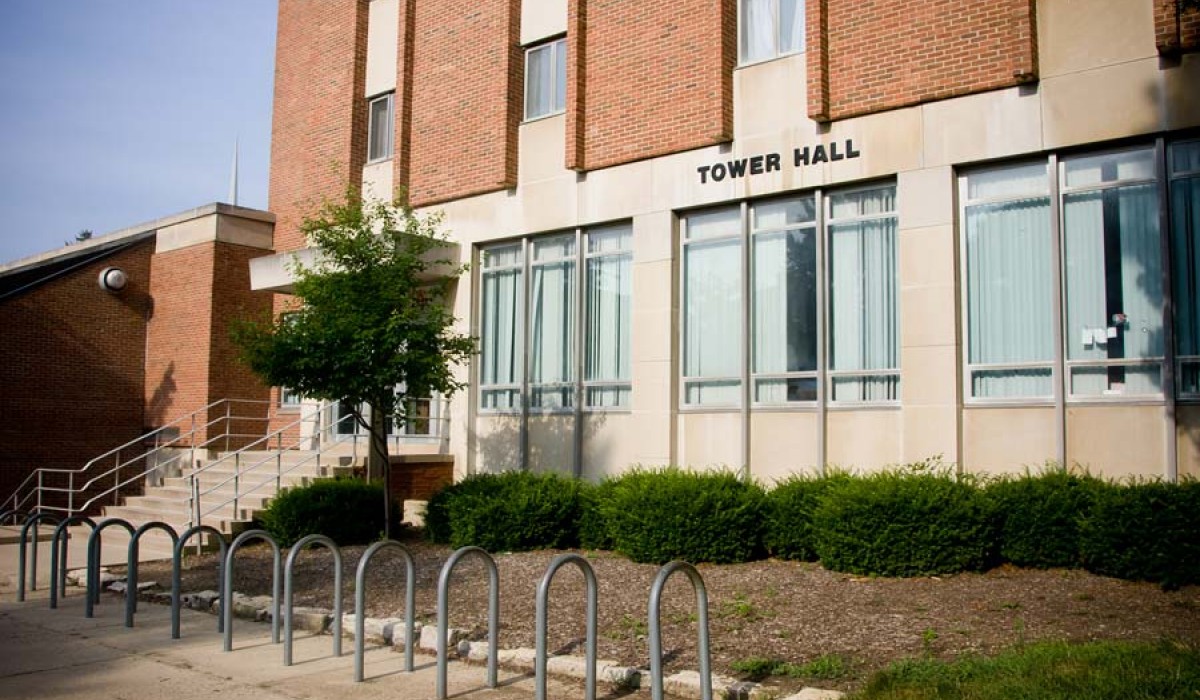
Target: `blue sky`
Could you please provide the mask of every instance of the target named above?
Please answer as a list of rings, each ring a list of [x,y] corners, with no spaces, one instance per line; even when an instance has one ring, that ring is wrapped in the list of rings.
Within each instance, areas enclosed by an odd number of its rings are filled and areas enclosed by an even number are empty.
[[[234,140],[240,140],[239,205],[266,209],[277,0],[0,0],[0,264],[59,247],[86,228],[99,235],[215,201],[227,201]]]

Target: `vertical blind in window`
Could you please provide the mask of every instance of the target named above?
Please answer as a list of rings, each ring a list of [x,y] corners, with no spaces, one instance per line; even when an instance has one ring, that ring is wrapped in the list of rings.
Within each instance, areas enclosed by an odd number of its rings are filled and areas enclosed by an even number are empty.
[[[1034,164],[1013,166],[970,174],[966,178],[965,237],[967,322],[966,326],[971,396],[992,398],[1049,397],[1053,395],[1054,324],[1052,310],[1054,272],[1048,174],[1045,162]]]
[[[896,276],[896,244],[895,187],[888,187],[829,195],[828,225],[830,285],[830,359],[832,399],[839,402],[893,401],[898,399],[899,382],[897,281]]]
[[[740,0],[740,59],[742,63],[750,63],[804,50],[805,17],[803,0]]]
[[[587,231],[587,260],[586,301],[587,331],[585,337],[585,402],[590,407],[626,407],[629,403],[631,370],[630,351],[632,276],[631,229],[623,225]]]
[[[372,99],[369,104],[368,151],[368,161],[372,161],[391,158],[393,154],[393,94],[388,94]]]
[[[522,245],[518,243],[490,248],[482,251],[480,347],[481,353],[481,406],[487,409],[511,409],[520,407],[521,351],[519,343],[522,336],[523,264]]]
[[[571,235],[538,238],[532,241],[530,332],[530,406],[540,408],[568,407],[573,405],[573,373],[574,362],[576,265],[575,260],[575,236]]]
[[[525,119],[531,119],[560,112],[565,109],[566,78],[566,39],[561,39],[527,49],[526,61]]]
[[[1200,396],[1200,175],[1200,140],[1172,144],[1169,154],[1171,213],[1172,278],[1174,283],[1175,333],[1178,357],[1178,381],[1181,395]]]
[[[734,208],[690,215],[686,218],[683,253],[684,275],[684,403],[690,405],[737,405],[740,401],[742,354],[741,350],[743,282],[741,271],[741,226],[739,209]]]

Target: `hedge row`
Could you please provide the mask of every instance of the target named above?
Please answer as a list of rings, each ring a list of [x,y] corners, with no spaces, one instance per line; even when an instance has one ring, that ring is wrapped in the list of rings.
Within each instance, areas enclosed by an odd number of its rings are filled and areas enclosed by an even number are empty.
[[[868,475],[793,476],[768,491],[731,473],[636,469],[595,485],[556,475],[515,472],[471,477],[438,492],[428,504],[425,530],[432,541],[459,546],[471,544],[495,551],[577,547],[614,550],[638,562],[662,563],[673,559],[722,563],[748,561],[766,556],[821,562],[829,569],[866,575],[911,576],[982,570],[1006,561],[1025,567],[1083,567],[1094,572],[1128,579],[1158,581],[1168,586],[1200,582],[1200,482],[1119,484],[1054,468],[1040,474],[982,482],[925,463]]]

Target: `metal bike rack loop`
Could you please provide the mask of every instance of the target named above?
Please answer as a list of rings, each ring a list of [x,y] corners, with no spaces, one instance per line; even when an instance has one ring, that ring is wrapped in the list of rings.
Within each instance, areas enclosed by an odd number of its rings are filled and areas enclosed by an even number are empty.
[[[549,566],[537,590],[536,605],[536,619],[535,696],[536,700],[545,700],[546,696],[547,638],[547,602],[550,585],[554,576],[560,568],[569,563],[577,566],[585,576],[586,585],[585,700],[595,700],[596,694],[597,636],[597,609],[598,589],[595,573],[589,562],[579,554],[567,553],[555,558]]]
[[[221,615],[224,619],[224,633],[223,650],[227,652],[232,651],[233,563],[237,549],[246,542],[253,539],[263,540],[271,545],[273,552],[272,589],[272,608],[271,612],[272,642],[279,643],[279,613],[281,556],[278,543],[267,531],[255,529],[243,532],[234,539],[227,551],[224,565]]]
[[[406,563],[406,582],[405,653],[405,672],[412,672],[414,667],[414,644],[415,586],[416,575],[414,558],[409,550],[396,540],[382,540],[371,545],[364,552],[357,565],[355,580],[355,619],[354,682],[362,682],[364,674],[364,650],[366,595],[366,573],[369,563],[377,552],[385,548],[396,549],[400,552]]]
[[[322,545],[332,552],[335,567],[334,576],[333,641],[333,657],[340,657],[342,653],[342,597],[343,559],[340,549],[332,539],[320,534],[313,534],[304,537],[293,544],[286,559],[284,571],[285,602],[284,607],[284,666],[292,666],[293,628],[293,593],[292,574],[295,561],[300,552],[311,545]]]
[[[134,617],[137,607],[137,597],[139,546],[140,537],[148,531],[154,529],[165,531],[170,536],[172,543],[172,550],[179,540],[178,535],[174,528],[167,524],[159,521],[153,521],[142,524],[133,534],[128,546],[125,617],[125,627],[134,627]]]
[[[487,566],[489,574],[489,613],[488,636],[489,651],[487,683],[488,688],[497,688],[497,670],[498,660],[497,637],[499,622],[499,580],[497,564],[491,555],[481,548],[473,546],[466,546],[455,551],[445,563],[439,576],[437,592],[437,667],[436,696],[437,700],[447,700],[447,678],[448,664],[447,651],[448,615],[447,596],[450,575],[457,564],[466,556],[475,555],[481,558]]]
[[[108,518],[99,522],[89,536],[88,545],[87,578],[87,593],[85,603],[85,617],[90,618],[94,617],[94,605],[98,604],[101,590],[99,582],[100,564],[100,554],[102,543],[102,533],[104,529],[113,526],[119,526],[125,529],[131,538],[135,535],[135,528],[125,520],[117,518]]]
[[[223,590],[223,582],[222,573],[227,553],[228,545],[222,533],[214,527],[206,525],[198,525],[185,530],[179,537],[174,547],[172,569],[171,614],[172,620],[171,634],[173,639],[180,639],[180,620],[182,577],[182,561],[183,551],[188,541],[197,534],[208,533],[215,537],[219,543],[219,552],[217,576],[218,597],[220,598]],[[224,633],[224,616],[221,614],[217,616],[217,633]]]
[[[67,541],[68,537],[67,528],[73,525],[86,524],[94,530],[97,524],[90,517],[80,515],[66,518],[59,523],[54,532],[51,545],[51,568],[50,572],[51,584],[49,604],[50,609],[56,609],[59,596],[65,597],[66,593],[67,553]]]
[[[18,593],[17,600],[22,603],[25,599],[26,581],[26,562],[27,540],[30,528],[34,529],[32,545],[33,544],[29,577],[29,590],[36,591],[37,577],[38,524],[43,520],[51,520],[57,525],[60,521],[59,516],[48,513],[35,513],[27,517],[21,530],[18,553]]]
[[[701,575],[693,565],[680,561],[672,561],[663,566],[658,573],[651,590],[649,608],[649,644],[652,700],[663,700],[663,682],[660,609],[662,590],[668,578],[676,571],[683,571],[688,577],[695,591],[697,603],[699,631],[699,670],[701,685],[701,700],[712,700],[712,684],[710,666],[710,654],[707,595]]]

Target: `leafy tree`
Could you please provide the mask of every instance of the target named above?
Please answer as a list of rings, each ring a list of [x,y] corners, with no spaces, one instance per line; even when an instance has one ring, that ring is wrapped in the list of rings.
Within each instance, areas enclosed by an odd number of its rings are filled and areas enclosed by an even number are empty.
[[[244,361],[270,385],[286,386],[305,396],[344,403],[369,436],[371,446],[368,467],[369,480],[385,479],[385,523],[390,522],[390,478],[386,417],[403,422],[413,399],[426,398],[436,391],[448,396],[464,385],[452,375],[452,365],[465,361],[475,350],[474,339],[451,331],[454,319],[449,306],[449,291],[465,268],[456,261],[437,257],[447,238],[439,230],[440,216],[418,216],[399,198],[391,202],[368,202],[350,190],[342,201],[326,203],[317,214],[303,221],[301,228],[315,254],[313,265],[293,264],[294,294],[299,303],[296,310],[273,319],[235,321],[233,335]],[[359,407],[369,406],[370,421]]]

